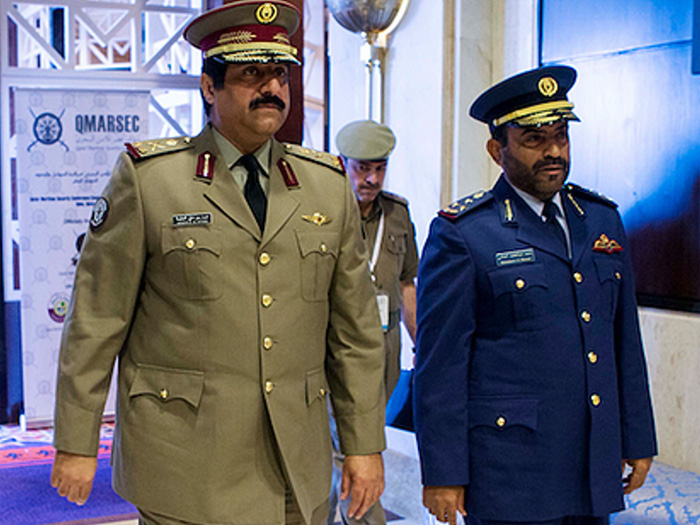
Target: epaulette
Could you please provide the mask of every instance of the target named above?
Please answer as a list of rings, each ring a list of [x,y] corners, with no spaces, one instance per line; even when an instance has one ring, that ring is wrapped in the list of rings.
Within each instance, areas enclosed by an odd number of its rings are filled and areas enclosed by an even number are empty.
[[[614,208],[618,208],[618,204],[606,196],[593,190],[585,188],[573,183],[568,183],[563,187],[567,192],[588,197],[592,199],[607,205]]]
[[[491,192],[482,190],[474,193],[461,199],[456,201],[439,211],[439,215],[440,215],[451,220],[455,220],[494,198]]]
[[[141,160],[160,155],[180,151],[192,147],[192,141],[191,137],[185,136],[184,137],[166,138],[142,141],[125,144],[127,151],[134,160]]]
[[[403,197],[394,193],[385,190],[381,190],[381,195],[382,195],[388,199],[398,203],[406,207],[408,207],[408,201]]]
[[[341,174],[345,174],[345,171],[341,162],[338,156],[325,152],[309,149],[295,144],[285,143],[283,145],[286,152],[300,158],[314,162],[330,168]]]

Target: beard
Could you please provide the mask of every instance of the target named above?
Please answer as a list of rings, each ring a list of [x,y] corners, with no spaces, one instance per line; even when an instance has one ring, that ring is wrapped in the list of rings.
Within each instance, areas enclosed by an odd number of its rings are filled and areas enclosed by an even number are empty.
[[[561,189],[569,174],[569,162],[562,157],[540,160],[529,166],[508,153],[504,151],[502,167],[509,181],[517,188],[543,201],[550,199]],[[561,173],[551,174],[543,170],[551,167],[558,167],[562,169]]]

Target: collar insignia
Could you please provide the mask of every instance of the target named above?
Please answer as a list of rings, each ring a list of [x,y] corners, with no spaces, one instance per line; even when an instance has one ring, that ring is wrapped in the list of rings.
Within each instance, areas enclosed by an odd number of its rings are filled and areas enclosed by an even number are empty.
[[[306,221],[314,224],[318,226],[322,226],[331,222],[332,219],[316,211],[313,215],[302,215],[302,219]]]
[[[199,179],[203,179],[208,182],[212,182],[214,173],[213,173],[215,161],[216,157],[212,155],[209,151],[207,151],[199,155],[197,163],[196,172],[196,177]]]
[[[623,251],[623,247],[616,241],[608,238],[605,234],[601,234],[601,236],[594,242],[593,250],[597,252],[601,252],[610,254]]]
[[[277,165],[283,177],[285,184],[288,188],[295,188],[299,186],[299,183],[295,173],[290,164],[284,159],[280,158],[277,163]]]

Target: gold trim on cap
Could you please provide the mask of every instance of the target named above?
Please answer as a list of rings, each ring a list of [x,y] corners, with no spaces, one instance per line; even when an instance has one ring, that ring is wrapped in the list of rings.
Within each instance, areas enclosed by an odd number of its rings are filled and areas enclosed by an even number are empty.
[[[259,42],[255,43],[230,43],[214,47],[208,50],[204,54],[205,58],[209,58],[216,55],[241,54],[245,54],[260,55],[266,52],[271,52],[271,54],[289,54],[296,57],[297,53],[297,49],[293,46],[272,42]]]
[[[575,106],[571,102],[564,100],[541,103],[540,104],[517,110],[507,114],[497,119],[493,119],[493,125],[496,127],[509,122],[526,117],[532,116],[538,113],[550,112],[560,110],[570,111]]]
[[[255,13],[256,19],[262,24],[270,24],[276,20],[278,13],[278,7],[271,3],[264,3],[258,7]]]

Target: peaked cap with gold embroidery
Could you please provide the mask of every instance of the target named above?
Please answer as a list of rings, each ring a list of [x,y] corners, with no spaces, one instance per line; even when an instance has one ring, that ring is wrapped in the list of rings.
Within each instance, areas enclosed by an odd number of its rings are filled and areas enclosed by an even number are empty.
[[[479,96],[470,108],[470,115],[477,120],[488,124],[491,129],[507,124],[524,127],[551,124],[560,120],[580,120],[572,111],[574,106],[567,98],[567,93],[576,80],[576,70],[567,66],[550,66],[527,71],[509,78],[490,88]]]
[[[202,50],[205,58],[215,57],[223,61],[233,63],[258,63],[281,62],[301,64],[297,57],[298,51],[288,39],[299,27],[300,13],[295,6],[283,0],[236,0],[225,4],[221,7],[205,12],[190,23],[184,30],[184,38],[195,47]]]

